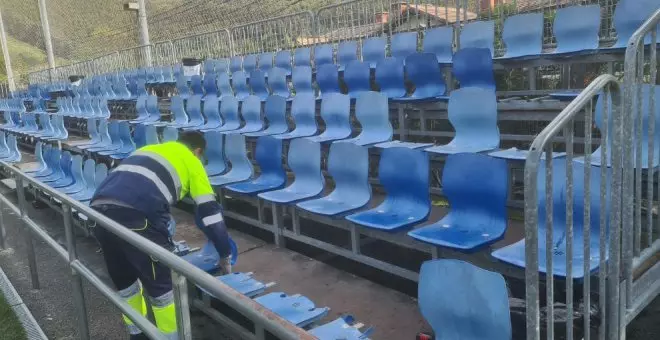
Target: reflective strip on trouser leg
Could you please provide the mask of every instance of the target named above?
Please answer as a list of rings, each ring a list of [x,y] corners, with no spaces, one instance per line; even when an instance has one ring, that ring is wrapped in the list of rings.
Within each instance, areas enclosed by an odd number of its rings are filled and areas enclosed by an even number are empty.
[[[178,339],[177,332],[176,310],[175,308],[173,291],[170,291],[158,297],[150,297],[150,300],[157,326],[160,331],[171,339]]]
[[[142,316],[146,316],[147,313],[146,304],[143,298],[141,285],[138,280],[129,287],[119,291],[118,294],[135,310],[139,312]],[[123,319],[127,327],[130,334],[139,334],[143,332],[134,324],[132,320],[125,315],[123,315]]]

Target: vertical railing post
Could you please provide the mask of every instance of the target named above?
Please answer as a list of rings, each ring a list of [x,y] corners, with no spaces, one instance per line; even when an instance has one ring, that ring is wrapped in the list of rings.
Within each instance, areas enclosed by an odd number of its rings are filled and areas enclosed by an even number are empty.
[[[0,250],[4,250],[7,249],[6,236],[6,232],[4,220],[4,205],[0,199]]]
[[[78,330],[78,335],[81,340],[89,340],[90,338],[87,314],[84,295],[82,278],[79,275],[76,270],[71,267],[71,280],[74,302],[77,314]],[[77,260],[77,255],[75,239],[72,223],[71,212],[71,208],[67,205],[63,203],[62,208],[64,223],[65,235],[69,258],[69,264],[70,264]]]
[[[186,277],[178,274],[176,271],[172,270],[172,277],[174,297],[177,322],[178,340],[192,340],[191,321],[189,311],[189,304],[188,287]]]
[[[26,244],[26,248],[31,278],[32,288],[35,289],[40,289],[40,286],[34,246],[30,229],[27,225],[26,218],[27,217],[25,193],[23,185],[23,179],[20,177],[16,177],[16,187],[18,198],[20,217],[23,227],[23,233]]]

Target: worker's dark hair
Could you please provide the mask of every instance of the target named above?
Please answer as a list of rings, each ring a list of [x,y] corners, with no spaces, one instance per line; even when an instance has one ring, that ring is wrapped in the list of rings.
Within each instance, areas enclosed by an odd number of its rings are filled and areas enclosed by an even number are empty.
[[[206,146],[206,141],[201,133],[196,131],[188,131],[184,132],[181,132],[177,141],[185,145],[192,150],[199,149],[205,150]]]

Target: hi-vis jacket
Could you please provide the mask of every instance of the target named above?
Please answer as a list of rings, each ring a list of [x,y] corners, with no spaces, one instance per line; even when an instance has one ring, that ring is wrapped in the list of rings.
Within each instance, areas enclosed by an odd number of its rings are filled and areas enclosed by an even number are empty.
[[[163,221],[163,216],[169,216],[171,206],[189,194],[196,204],[196,220],[202,220],[202,230],[214,244],[221,257],[227,257],[231,253],[227,231],[224,222],[220,204],[216,201],[214,192],[202,163],[185,145],[177,142],[168,142],[162,144],[148,145],[138,150],[122,161],[120,165],[111,171],[96,191],[92,200],[92,204],[97,200],[104,200],[116,201],[144,213],[150,221]],[[163,232],[167,232],[167,220],[162,223],[149,223],[156,228],[164,228]]]

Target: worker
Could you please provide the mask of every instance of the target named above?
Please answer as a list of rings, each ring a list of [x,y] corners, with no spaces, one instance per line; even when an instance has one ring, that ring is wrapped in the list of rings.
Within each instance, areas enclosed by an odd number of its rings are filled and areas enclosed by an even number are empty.
[[[214,245],[220,256],[218,267],[222,274],[231,273],[231,248],[220,205],[217,201],[201,160],[207,143],[199,132],[184,132],[177,141],[145,146],[132,154],[117,166],[98,187],[91,201],[91,207],[118,223],[168,250],[172,250],[174,246],[167,228],[170,217],[170,207],[189,194],[195,203],[195,218],[202,221],[201,230]],[[170,269],[152,257],[101,227],[96,227],[95,234],[101,246],[109,274],[121,297],[133,308],[146,316],[146,305],[143,299],[142,288],[146,289],[158,329],[172,339],[178,339]],[[147,338],[131,320],[123,315],[132,340]]]

